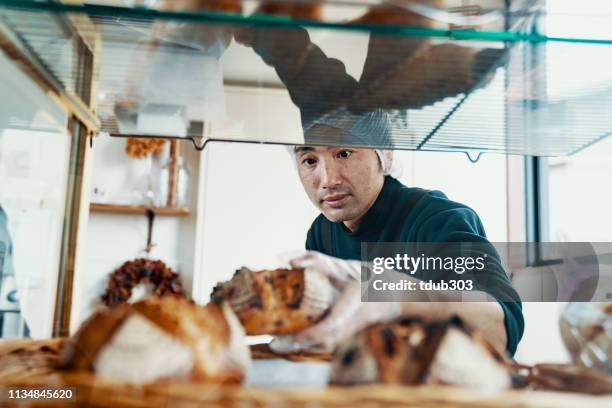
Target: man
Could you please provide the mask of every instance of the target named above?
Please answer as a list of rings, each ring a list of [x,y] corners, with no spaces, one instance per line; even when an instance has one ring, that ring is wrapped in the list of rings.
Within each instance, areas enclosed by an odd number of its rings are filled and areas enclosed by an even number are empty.
[[[441,319],[456,314],[482,331],[495,347],[514,353],[523,332],[524,324],[520,302],[452,303],[441,294],[430,294],[429,299],[445,301],[438,303],[361,302],[359,281],[362,242],[471,242],[489,244],[477,213],[464,205],[448,200],[443,193],[406,187],[391,176],[392,154],[388,151],[355,148],[362,145],[393,149],[389,119],[382,109],[418,108],[466,90],[434,87],[423,73],[439,70],[436,58],[420,61],[431,65],[422,69],[420,78],[406,72],[407,77],[390,87],[395,91],[392,99],[376,84],[403,64],[420,41],[408,40],[398,43],[396,39],[372,35],[360,82],[348,75],[343,62],[329,57],[311,41],[308,32],[302,29],[244,28],[236,32],[236,41],[249,47],[274,69],[288,91],[292,101],[300,110],[306,144],[292,149],[300,179],[310,200],[321,212],[309,230],[306,245],[307,252],[291,260],[292,266],[313,268],[329,277],[342,294],[327,317],[315,326],[295,336],[298,345],[321,344],[329,350],[341,340],[367,324],[405,313],[436,319]],[[493,249],[485,276],[490,293],[496,300],[518,299]],[[419,89],[406,88],[407,84],[423,84]],[[321,145],[346,147],[315,147]],[[449,75],[446,84],[455,77]]]
[[[300,180],[309,198],[321,213],[314,221],[307,235],[306,252],[289,261],[293,267],[312,268],[329,277],[341,291],[341,295],[328,316],[315,326],[293,337],[298,344],[318,344],[330,349],[357,330],[373,322],[392,318],[400,314],[411,314],[427,319],[444,319],[456,315],[481,330],[492,345],[513,355],[524,330],[524,323],[520,302],[448,302],[440,292],[432,298],[441,302],[361,302],[359,285],[361,250],[361,243],[384,242],[472,242],[490,246],[478,215],[467,206],[449,200],[443,193],[407,187],[389,174],[392,163],[391,152],[371,149],[306,145],[292,147]],[[380,111],[356,115],[342,109],[314,121],[305,127],[306,143],[329,136],[332,140],[365,145],[365,141],[379,145],[388,145],[391,133],[389,121],[386,114]],[[497,294],[504,292],[516,295],[494,249],[484,274],[498,291],[490,294],[496,299],[508,299]]]

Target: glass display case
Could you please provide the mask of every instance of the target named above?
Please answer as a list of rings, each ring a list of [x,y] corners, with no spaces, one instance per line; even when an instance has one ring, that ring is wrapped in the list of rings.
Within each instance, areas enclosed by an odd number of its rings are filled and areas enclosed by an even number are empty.
[[[224,281],[243,265],[254,270],[279,268],[279,253],[304,247],[306,232],[319,212],[306,198],[286,153],[295,145],[346,146],[394,150],[396,162],[406,164],[400,183],[446,192],[449,198],[470,207],[485,224],[490,242],[611,241],[608,212],[612,116],[612,5],[603,0],[153,0],[0,0],[0,339],[27,337],[41,342],[4,342],[0,357],[0,383],[13,364],[46,372],[67,340],[94,312],[151,294],[152,276],[163,276],[166,290],[191,297],[190,309],[207,303],[217,282]],[[84,405],[138,401],[167,402],[171,392],[197,402],[241,401],[311,403],[310,396],[235,390],[209,392],[192,384],[142,389],[98,384],[94,372],[68,378],[93,393],[79,398]],[[538,337],[535,359],[519,347],[516,360],[535,364],[555,348],[581,362],[575,346],[579,324],[566,319],[575,306],[566,307],[558,339],[542,339],[547,322],[557,326],[560,308],[536,310],[540,304],[525,302],[521,313],[528,315],[524,344]],[[107,292],[128,277],[139,264],[150,285],[131,286],[127,299]],[[532,398],[515,393],[519,405],[590,406],[584,400]],[[246,376],[248,388],[257,374],[272,383],[293,378],[271,366]],[[601,297],[612,273],[607,252],[597,294]],[[353,406],[371,400],[369,389],[363,394],[350,390]],[[482,397],[451,393],[443,398],[467,401],[482,402]],[[414,403],[443,401],[435,388],[433,395]],[[608,328],[611,314],[607,307],[600,326]],[[394,395],[381,391],[375,397],[390,402]],[[422,395],[401,394],[398,404]],[[311,377],[323,385],[320,367]],[[527,266],[548,267],[560,259]],[[351,396],[336,389],[343,404]],[[596,387],[610,380],[594,376]],[[598,337],[609,349],[609,337]],[[526,367],[510,362],[516,372]]]

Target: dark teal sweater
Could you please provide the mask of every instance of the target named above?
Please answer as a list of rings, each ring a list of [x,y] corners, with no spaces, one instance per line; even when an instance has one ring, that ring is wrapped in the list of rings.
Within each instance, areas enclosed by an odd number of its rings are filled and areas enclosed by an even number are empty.
[[[307,235],[306,249],[314,250],[343,259],[361,259],[361,243],[400,242],[476,242],[488,245],[485,232],[478,215],[470,208],[464,205],[450,200],[441,192],[406,187],[394,178],[387,176],[382,189],[374,204],[366,214],[355,232],[351,232],[341,223],[332,223],[321,214],[314,221]],[[521,304],[501,263],[495,249],[491,246],[485,276],[487,292],[500,301],[505,315],[505,325],[507,336],[507,350],[513,356],[524,331],[524,322]],[[323,238],[323,233],[332,234],[327,240]],[[508,298],[517,300],[509,303]]]

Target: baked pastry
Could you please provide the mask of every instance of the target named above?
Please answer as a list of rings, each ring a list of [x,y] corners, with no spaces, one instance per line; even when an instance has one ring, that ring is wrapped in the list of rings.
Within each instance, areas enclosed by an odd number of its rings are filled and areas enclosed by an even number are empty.
[[[249,348],[243,343],[244,332],[231,308],[226,304],[221,305],[211,304],[201,307],[186,299],[169,296],[161,298],[152,297],[134,304],[122,304],[115,308],[101,311],[90,317],[64,347],[60,361],[60,367],[67,370],[92,371],[102,377],[138,384],[171,379],[175,380],[232,383],[241,381],[250,362]]]
[[[306,2],[297,2],[289,0],[281,1],[275,0],[277,1],[263,1],[261,5],[257,8],[255,14],[277,15],[286,16],[301,20],[311,20],[322,21],[322,6],[318,1]]]
[[[213,302],[219,303],[227,301],[238,316],[248,335],[267,334],[289,334],[298,332],[314,324],[325,314],[332,302],[334,290],[329,280],[315,271],[299,269],[282,269],[259,271],[255,272],[243,267],[236,272],[230,281],[217,284],[213,290],[211,297]]]
[[[401,3],[406,3],[409,5],[417,2],[408,0],[401,2],[398,1],[392,2],[387,1],[372,7],[360,17],[354,20],[350,21],[351,23],[368,24],[378,24],[412,26],[413,27],[447,28],[447,24],[426,17],[422,14],[417,13],[411,10],[410,7],[403,7]],[[446,0],[421,0],[418,5],[437,8],[444,8],[447,2]]]
[[[431,39],[427,37],[394,36],[372,33],[369,40],[367,56],[360,80],[361,93],[373,86],[396,69],[400,64],[408,59],[416,52],[430,47]],[[445,28],[444,25],[421,15],[395,5],[383,4],[371,8],[363,15],[357,19],[349,22],[355,24],[382,24],[429,28]]]
[[[134,289],[141,285],[152,285],[152,294],[156,296],[174,295],[179,296],[184,296],[183,290],[179,275],[159,260],[152,260],[141,258],[126,262],[110,274],[106,290],[101,299],[107,306],[112,307],[122,303],[140,299],[133,299]]]
[[[389,63],[383,63],[387,58],[377,62],[377,72],[364,69],[363,77],[368,79],[360,79],[359,88],[354,96],[354,102],[348,107],[357,111],[371,111],[377,109],[418,109],[452,97],[469,92],[487,84],[493,76],[494,68],[502,63],[506,51],[502,49],[483,49],[447,43],[433,45],[427,41],[412,40],[414,44],[398,41],[402,48],[410,49],[410,53],[395,55]],[[372,37],[368,55],[376,55],[382,51],[374,49]],[[382,40],[375,46],[388,47]],[[400,55],[405,58],[398,61]]]
[[[215,11],[240,13],[242,10],[242,0],[165,0],[161,2],[160,8],[167,10],[179,11],[183,10],[194,11],[200,10]]]
[[[478,332],[469,328],[458,318],[453,318],[448,321],[425,323],[417,319],[401,318],[391,322],[374,324],[341,344],[334,353],[332,364],[331,383],[345,385],[371,383],[421,384],[442,384],[466,386],[488,390],[502,390],[510,387],[510,370],[507,358],[493,349]]]

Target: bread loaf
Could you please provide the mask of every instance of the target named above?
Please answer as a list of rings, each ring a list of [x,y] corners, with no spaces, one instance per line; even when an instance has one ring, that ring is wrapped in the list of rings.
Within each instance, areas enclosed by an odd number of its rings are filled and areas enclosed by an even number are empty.
[[[201,307],[185,299],[174,297],[156,298],[152,297],[131,305],[125,304],[96,313],[84,323],[63,349],[59,365],[65,370],[92,371],[99,376],[132,383],[149,383],[154,381],[171,379],[175,380],[232,383],[241,381],[250,360],[249,348],[243,343],[244,333],[231,308],[225,304],[221,305],[211,304]]]
[[[331,305],[333,294],[333,288],[327,279],[316,272],[299,269],[279,269],[254,272],[246,268],[239,269],[230,281],[219,283],[213,290],[211,297],[213,301],[218,303],[227,301],[236,313],[240,321],[249,335],[263,334],[288,334],[300,331],[314,324],[321,318]]]
[[[480,333],[471,329],[458,318],[440,322],[426,323],[416,319],[401,318],[392,322],[375,324],[363,330],[340,345],[334,353],[332,364],[331,382],[337,384],[391,383],[400,384],[442,384],[466,386],[486,390],[502,390],[510,387],[510,372],[507,359],[488,345]]]

